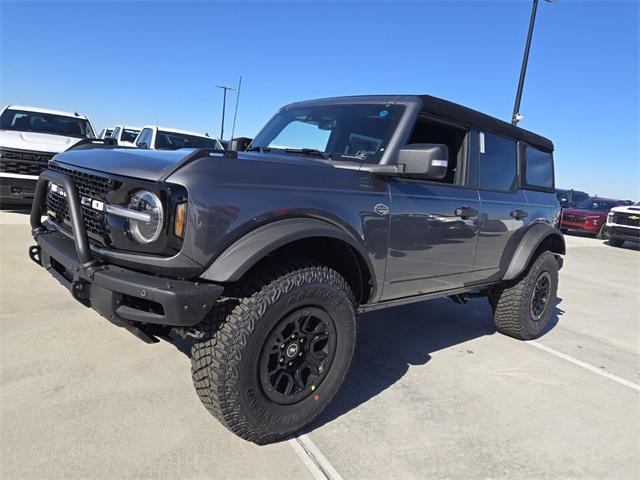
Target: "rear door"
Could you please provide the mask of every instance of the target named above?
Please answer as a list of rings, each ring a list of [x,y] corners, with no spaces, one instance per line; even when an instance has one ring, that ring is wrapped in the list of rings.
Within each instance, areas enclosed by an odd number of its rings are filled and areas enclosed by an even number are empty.
[[[517,142],[513,139],[488,132],[474,131],[472,137],[470,174],[472,183],[478,186],[480,204],[479,231],[472,281],[486,281],[493,280],[505,266],[500,264],[509,256],[504,253],[511,251],[519,240],[523,228],[529,221],[529,208],[526,194],[519,186]]]

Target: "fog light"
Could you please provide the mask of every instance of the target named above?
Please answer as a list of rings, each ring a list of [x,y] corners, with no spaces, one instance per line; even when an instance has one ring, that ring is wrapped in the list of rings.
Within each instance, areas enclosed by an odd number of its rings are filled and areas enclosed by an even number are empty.
[[[175,236],[182,239],[184,235],[186,225],[186,221],[187,203],[183,202],[176,205],[174,231]]]

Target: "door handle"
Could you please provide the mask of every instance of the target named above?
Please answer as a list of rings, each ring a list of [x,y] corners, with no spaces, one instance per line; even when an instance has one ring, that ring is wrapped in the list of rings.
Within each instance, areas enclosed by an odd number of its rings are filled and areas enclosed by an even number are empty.
[[[513,210],[510,214],[514,219],[519,220],[526,218],[528,216],[528,212],[525,211],[520,209],[515,209],[517,210]]]
[[[463,206],[456,209],[454,213],[455,213],[455,215],[464,219],[475,217],[479,214],[477,210],[467,206]]]

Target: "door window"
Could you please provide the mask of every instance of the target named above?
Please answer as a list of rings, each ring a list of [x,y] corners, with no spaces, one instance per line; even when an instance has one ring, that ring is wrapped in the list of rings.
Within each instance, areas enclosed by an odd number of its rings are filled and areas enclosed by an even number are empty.
[[[512,191],[518,188],[516,143],[514,140],[484,132],[479,132],[478,144],[479,150],[479,159],[478,186],[480,189],[501,191]]]

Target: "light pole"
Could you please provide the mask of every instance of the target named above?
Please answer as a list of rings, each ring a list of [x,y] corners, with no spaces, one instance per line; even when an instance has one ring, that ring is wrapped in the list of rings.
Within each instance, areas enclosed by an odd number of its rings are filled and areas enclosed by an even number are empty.
[[[220,138],[221,142],[223,140],[224,132],[225,113],[226,107],[226,101],[227,91],[229,90],[233,91],[236,90],[232,88],[227,86],[216,85],[216,87],[222,89],[223,91],[223,106],[222,110],[221,129]]]
[[[521,69],[518,85],[515,101],[512,117],[512,125],[516,125],[521,120],[522,116],[520,113],[520,108],[522,92],[525,78],[529,55],[530,48],[534,26],[538,3],[538,0],[533,0],[532,8],[529,27],[525,48]],[[544,0],[548,3],[551,3],[556,0]]]

